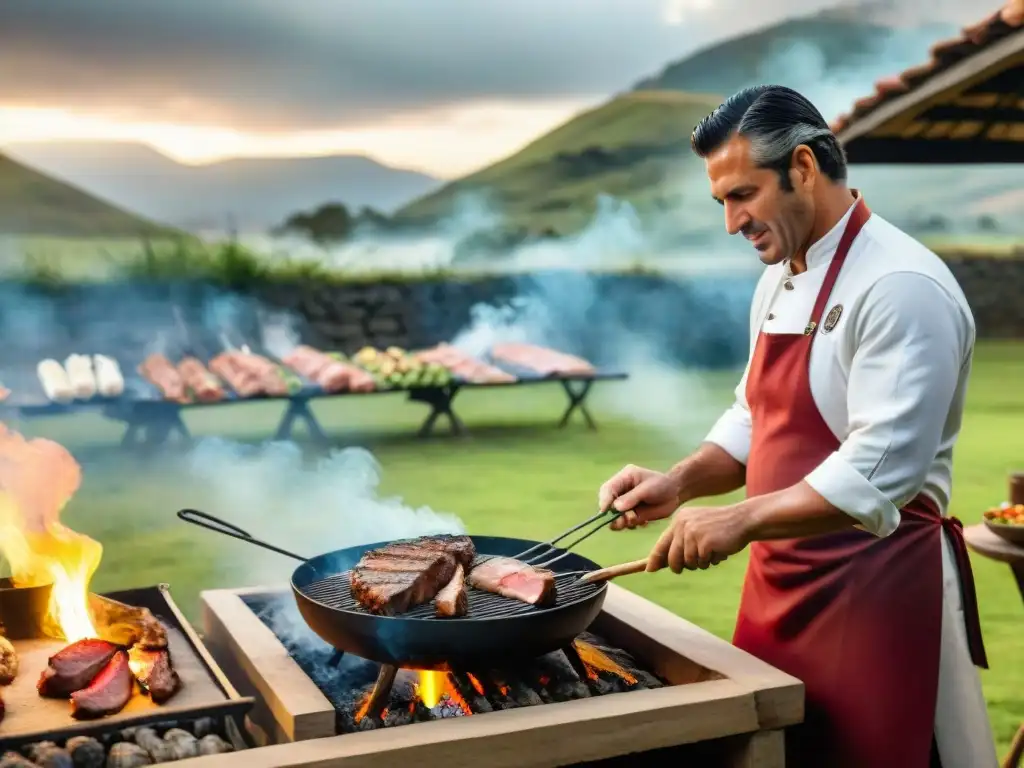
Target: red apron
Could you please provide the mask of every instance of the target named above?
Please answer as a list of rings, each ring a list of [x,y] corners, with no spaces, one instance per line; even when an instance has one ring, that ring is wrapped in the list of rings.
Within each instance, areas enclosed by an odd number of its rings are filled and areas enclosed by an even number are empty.
[[[787,733],[787,766],[831,768],[927,768],[934,759],[933,742],[943,609],[942,530],[948,533],[960,573],[970,649],[975,665],[987,667],[971,570],[960,522],[954,518],[943,518],[931,498],[920,495],[901,510],[901,521],[895,532],[884,538],[856,529],[805,538],[753,543],[734,638],[735,645],[805,682],[805,722]],[[816,300],[808,326],[803,334],[759,334],[745,386],[753,424],[746,480],[748,498],[778,491],[798,483],[841,445],[818,411],[810,388],[809,360],[816,329],[853,241],[871,214],[863,200],[857,201]]]

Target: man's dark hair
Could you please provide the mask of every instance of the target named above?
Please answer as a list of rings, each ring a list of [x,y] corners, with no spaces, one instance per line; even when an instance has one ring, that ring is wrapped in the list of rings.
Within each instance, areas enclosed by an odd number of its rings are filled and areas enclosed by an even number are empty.
[[[843,181],[848,177],[845,153],[821,114],[808,99],[790,88],[776,85],[763,85],[745,89],[737,93],[700,121],[691,135],[691,148],[700,157],[707,157],[736,133],[750,140],[753,160],[758,166],[775,170],[779,176],[782,187],[787,191],[793,189],[789,176],[793,152],[802,144],[811,149],[822,172],[832,181]]]

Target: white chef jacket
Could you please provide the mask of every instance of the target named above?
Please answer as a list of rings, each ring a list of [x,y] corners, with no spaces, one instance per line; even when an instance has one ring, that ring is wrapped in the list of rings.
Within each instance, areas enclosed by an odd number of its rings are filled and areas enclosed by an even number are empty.
[[[817,327],[809,364],[810,389],[821,416],[842,444],[804,479],[828,501],[858,521],[860,527],[883,538],[899,525],[900,508],[921,492],[930,497],[945,516],[950,501],[953,446],[958,435],[975,339],[975,324],[965,296],[943,260],[874,212],[852,245]],[[943,539],[944,609],[935,734],[944,768],[983,768],[998,765],[979,678],[968,651],[958,574],[948,541]],[[802,334],[853,207],[834,228],[808,249],[805,272],[794,276],[787,262],[767,267],[756,286],[750,314],[751,356],[759,333]],[[714,425],[707,438],[745,465],[751,445],[751,414],[745,397],[746,370],[736,390],[736,400]],[[826,320],[830,310],[840,315],[833,328]]]

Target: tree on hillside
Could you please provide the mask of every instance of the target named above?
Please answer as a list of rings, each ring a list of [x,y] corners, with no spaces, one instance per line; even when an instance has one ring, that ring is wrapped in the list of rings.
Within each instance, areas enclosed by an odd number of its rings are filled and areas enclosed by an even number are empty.
[[[393,223],[388,216],[371,207],[362,207],[357,215],[353,215],[344,204],[335,202],[323,205],[312,212],[301,212],[293,214],[280,225],[273,230],[274,234],[281,235],[291,234],[304,236],[318,243],[334,243],[346,240],[362,227],[375,231],[385,231],[392,228]]]
[[[343,241],[350,235],[353,228],[353,218],[345,205],[341,203],[328,203],[310,213],[300,212],[289,216],[284,223],[274,229],[274,234],[282,235],[293,234],[305,236],[318,243]]]

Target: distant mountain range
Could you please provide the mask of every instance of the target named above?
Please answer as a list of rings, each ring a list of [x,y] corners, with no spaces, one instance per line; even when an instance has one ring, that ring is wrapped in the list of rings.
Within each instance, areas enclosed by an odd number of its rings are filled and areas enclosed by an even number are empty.
[[[9,156],[51,175],[87,189],[106,200],[157,221],[193,231],[222,230],[232,225],[243,231],[265,230],[282,222],[289,214],[338,201],[355,210],[367,206],[387,213],[439,185],[439,180],[422,173],[389,167],[361,155],[310,157],[235,159],[195,166],[179,163],[145,144],[114,142],[13,143],[3,149]]]
[[[602,196],[628,201],[643,215],[667,213],[687,233],[720,227],[719,214],[710,205],[702,169],[689,152],[688,135],[696,121],[731,93],[747,85],[765,82],[786,84],[806,94],[830,120],[872,91],[876,80],[925,61],[929,45],[956,32],[953,23],[936,23],[930,10],[908,19],[899,0],[873,0],[791,19],[708,46],[666,67],[600,106],[580,114],[497,163],[448,184],[420,173],[388,167],[362,156],[303,158],[237,159],[198,166],[183,165],[145,145],[126,143],[18,144],[3,149],[8,155],[45,173],[45,177],[0,156],[0,231],[41,231],[111,234],[151,225],[119,209],[127,209],[147,219],[194,231],[221,230],[233,225],[242,231],[267,230],[292,214],[338,201],[355,210],[366,205],[395,216],[402,223],[429,226],[454,213],[482,208],[459,201],[484,202],[519,231],[548,234],[578,232],[598,208]],[[898,222],[941,216],[957,221],[987,215],[1005,218],[1018,208],[1024,187],[1019,170],[1011,167],[917,168],[905,167],[854,167],[850,175],[872,200],[874,209]]]
[[[90,193],[21,164],[0,153],[0,235],[58,236],[71,237],[134,238],[165,233],[165,229],[95,197]]]

